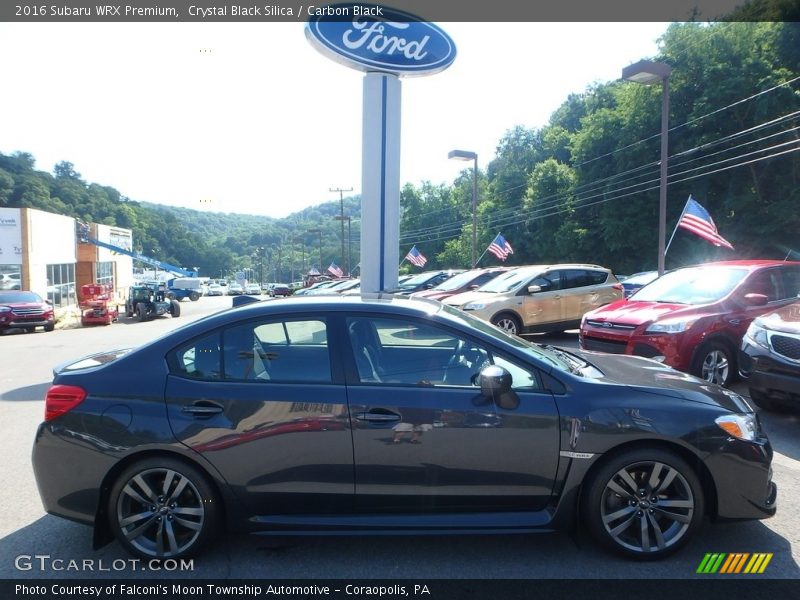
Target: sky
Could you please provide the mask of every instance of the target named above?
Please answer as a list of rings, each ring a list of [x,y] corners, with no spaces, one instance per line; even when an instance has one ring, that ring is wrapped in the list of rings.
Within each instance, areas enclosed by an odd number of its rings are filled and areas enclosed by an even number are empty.
[[[354,188],[346,196],[361,192],[361,160],[362,73],[336,63],[319,53],[305,38],[302,23],[0,23],[0,57],[3,63],[0,96],[0,153],[30,152],[39,170],[50,171],[59,161],[70,161],[85,181],[114,187],[130,199],[211,211],[253,214],[281,218],[301,209],[340,198],[331,188]],[[618,79],[624,66],[657,54],[657,39],[668,28],[666,23],[442,23],[459,52],[453,64],[442,73],[402,80],[401,183],[451,183],[469,163],[446,159],[450,149],[476,151],[481,170],[494,158],[498,141],[513,127],[541,128],[570,93],[581,93],[594,83]]]

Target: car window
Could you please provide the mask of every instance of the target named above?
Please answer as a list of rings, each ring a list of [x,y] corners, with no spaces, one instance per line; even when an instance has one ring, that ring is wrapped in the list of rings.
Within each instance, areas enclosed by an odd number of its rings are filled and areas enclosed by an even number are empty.
[[[562,289],[561,286],[561,271],[552,271],[550,272],[544,273],[532,279],[528,285],[536,285],[540,286],[542,291],[554,291]]]
[[[330,357],[328,348],[326,322],[322,319],[286,320],[249,322],[223,330],[223,367],[226,380],[239,380],[263,382],[301,382],[322,383],[331,381]]]
[[[221,368],[220,337],[218,332],[213,334],[200,338],[182,347],[173,353],[172,371],[176,374],[196,379],[209,380],[220,380],[222,375]]]
[[[483,366],[490,364],[490,354],[482,344],[455,335],[444,329],[426,324],[400,319],[355,317],[347,319],[347,328],[354,356],[359,379],[363,383],[375,383],[426,386],[477,386],[477,374]]]
[[[753,293],[765,295],[770,303],[778,299],[778,285],[781,273],[776,269],[769,269],[754,273],[743,285],[740,293],[744,295]]]
[[[534,370],[523,367],[514,362],[508,360],[501,356],[494,355],[492,363],[507,370],[510,374],[512,378],[512,388],[516,390],[534,390],[541,389],[538,378]]]
[[[800,267],[794,266],[788,266],[781,269],[783,291],[782,295],[782,299],[800,297]]]

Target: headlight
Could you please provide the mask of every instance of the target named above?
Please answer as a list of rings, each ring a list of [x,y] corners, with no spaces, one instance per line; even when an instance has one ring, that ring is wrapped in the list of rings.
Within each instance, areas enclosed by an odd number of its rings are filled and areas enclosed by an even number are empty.
[[[0,313],[6,312],[10,312],[12,309],[11,307],[7,306],[0,306]]]
[[[692,326],[695,320],[685,320],[666,320],[650,324],[646,329],[645,333],[666,333],[671,334],[684,332]]]
[[[756,439],[757,425],[755,415],[751,414],[731,414],[719,417],[715,419],[715,423],[728,434],[735,438],[747,441],[752,441]]]
[[[750,325],[745,335],[745,337],[757,345],[767,349],[769,348],[766,329],[758,325],[754,320]]]
[[[463,310],[480,310],[485,309],[486,305],[485,303],[477,302],[472,302],[465,305],[464,304]]]

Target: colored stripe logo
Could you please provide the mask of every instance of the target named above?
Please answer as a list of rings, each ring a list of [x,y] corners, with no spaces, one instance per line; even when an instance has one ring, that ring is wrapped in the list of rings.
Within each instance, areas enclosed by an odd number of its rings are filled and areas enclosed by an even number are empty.
[[[697,569],[696,573],[703,574],[763,574],[767,566],[773,557],[773,553],[707,553]]]

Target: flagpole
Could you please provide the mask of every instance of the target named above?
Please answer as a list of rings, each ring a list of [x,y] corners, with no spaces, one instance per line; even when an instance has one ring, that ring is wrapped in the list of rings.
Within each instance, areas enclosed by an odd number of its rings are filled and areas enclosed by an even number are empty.
[[[672,241],[676,232],[689,204],[689,202],[692,198],[691,194],[690,194],[682,212],[670,237],[669,241],[666,246],[664,255],[666,256]]]

